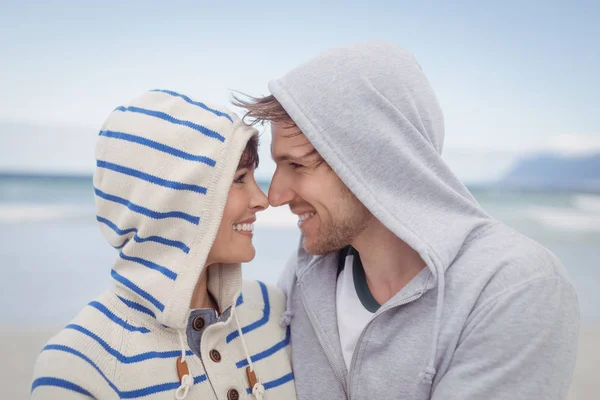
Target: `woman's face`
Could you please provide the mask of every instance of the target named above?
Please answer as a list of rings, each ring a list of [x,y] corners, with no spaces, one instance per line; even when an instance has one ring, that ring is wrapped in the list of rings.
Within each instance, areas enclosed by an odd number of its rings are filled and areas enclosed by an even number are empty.
[[[223,215],[218,232],[207,259],[207,265],[218,263],[234,263],[251,261],[255,255],[255,249],[252,243],[254,226],[257,212],[265,210],[268,206],[268,199],[258,185],[254,177],[254,167],[238,169],[228,195]]]

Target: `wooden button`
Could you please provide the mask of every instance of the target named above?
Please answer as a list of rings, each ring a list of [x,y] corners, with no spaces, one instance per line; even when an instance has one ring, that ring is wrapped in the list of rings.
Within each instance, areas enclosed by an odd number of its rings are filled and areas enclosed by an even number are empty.
[[[227,399],[230,400],[238,400],[240,399],[239,394],[239,392],[235,389],[230,389],[227,394]]]
[[[212,361],[217,362],[217,363],[221,361],[221,354],[216,350],[211,350],[209,354],[210,357]]]
[[[200,316],[198,316],[194,318],[193,323],[193,329],[197,331],[202,331],[200,330],[204,329],[206,323],[204,318]]]

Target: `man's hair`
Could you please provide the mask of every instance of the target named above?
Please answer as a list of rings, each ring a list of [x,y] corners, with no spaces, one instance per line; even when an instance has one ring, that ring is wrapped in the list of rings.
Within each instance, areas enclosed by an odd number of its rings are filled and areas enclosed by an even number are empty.
[[[257,168],[259,164],[258,143],[258,136],[254,135],[249,139],[243,152],[240,159],[237,169],[250,168]]]
[[[296,125],[278,100],[272,95],[261,97],[254,97],[242,94],[245,98],[235,95],[233,97],[233,104],[247,110],[244,116],[244,120],[249,117],[251,125],[260,124],[267,122],[284,123],[290,127],[295,127]]]

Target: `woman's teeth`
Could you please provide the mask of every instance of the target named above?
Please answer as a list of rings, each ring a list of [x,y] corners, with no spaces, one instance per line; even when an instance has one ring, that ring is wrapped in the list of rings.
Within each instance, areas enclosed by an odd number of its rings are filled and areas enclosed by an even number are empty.
[[[233,225],[233,229],[239,231],[244,231],[253,232],[254,228],[254,224],[235,224],[237,225]]]

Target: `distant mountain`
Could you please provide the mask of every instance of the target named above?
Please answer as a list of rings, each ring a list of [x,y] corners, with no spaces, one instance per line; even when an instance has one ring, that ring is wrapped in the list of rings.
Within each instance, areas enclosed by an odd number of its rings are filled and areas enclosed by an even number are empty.
[[[600,153],[594,155],[573,157],[568,157],[551,154],[538,154],[519,160],[516,164],[497,184],[504,186],[519,189],[576,190],[600,192]]]

